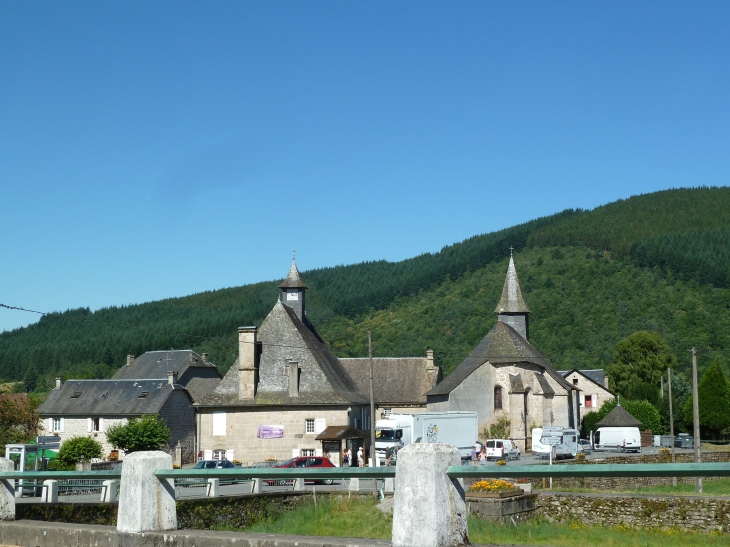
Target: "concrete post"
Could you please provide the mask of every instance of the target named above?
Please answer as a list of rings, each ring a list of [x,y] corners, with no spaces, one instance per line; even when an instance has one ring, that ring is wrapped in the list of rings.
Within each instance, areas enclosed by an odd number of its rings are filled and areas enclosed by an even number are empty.
[[[158,480],[153,473],[159,470],[172,470],[172,456],[161,451],[150,451],[133,453],[125,457],[121,479],[117,526],[118,532],[135,533],[154,531],[175,530],[177,526],[174,485],[172,479]]]
[[[44,486],[42,496],[42,503],[53,503],[58,502],[58,480],[44,480]]]
[[[459,449],[452,446],[440,443],[412,443],[399,451],[395,487],[392,538],[392,547],[456,547],[468,545],[467,514],[463,488],[457,479],[450,479],[446,473],[448,467],[461,465]]]
[[[257,494],[262,493],[262,479],[258,478],[254,478],[252,482],[252,489],[251,493],[253,494]]]
[[[207,497],[213,497],[211,498],[219,497],[220,479],[216,478],[209,478],[208,481],[208,490]]]
[[[360,485],[359,478],[352,478],[349,483],[348,490],[351,491],[359,491],[360,489]]]
[[[15,520],[15,488],[14,479],[0,481],[0,520]],[[14,464],[9,458],[0,458],[0,472],[9,472],[14,471]]]
[[[394,491],[394,478],[390,477],[386,478],[385,477],[384,486],[384,493],[393,493]]]
[[[115,502],[118,500],[117,493],[116,480],[106,480],[101,484],[103,484],[101,496],[101,502]]]
[[[296,478],[294,484],[294,491],[304,491],[305,487],[304,480],[304,478]]]

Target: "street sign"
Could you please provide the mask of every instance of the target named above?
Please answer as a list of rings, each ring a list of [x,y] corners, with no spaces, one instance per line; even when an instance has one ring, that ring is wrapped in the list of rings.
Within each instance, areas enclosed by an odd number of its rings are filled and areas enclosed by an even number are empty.
[[[58,443],[62,442],[60,436],[38,436],[37,439],[38,444]]]
[[[551,436],[547,437],[543,436],[544,437],[541,437],[540,441],[543,445],[550,446],[556,446],[561,444],[562,437],[555,436]]]
[[[546,434],[561,434],[564,429],[564,427],[560,426],[543,426],[542,429],[542,434],[546,436],[550,436]]]
[[[38,445],[39,449],[46,450],[56,450],[60,448],[60,443],[43,443],[45,444]]]

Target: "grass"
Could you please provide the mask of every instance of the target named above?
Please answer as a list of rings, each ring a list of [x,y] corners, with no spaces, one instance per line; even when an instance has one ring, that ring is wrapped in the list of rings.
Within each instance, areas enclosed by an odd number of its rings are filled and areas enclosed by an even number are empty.
[[[572,487],[568,488],[558,487],[554,487],[554,491],[587,493],[600,494],[604,493],[643,494],[676,495],[696,495],[695,490],[694,483],[690,484],[679,484],[675,487],[668,485],[664,486],[642,487],[629,490],[598,490],[590,488],[582,488]],[[711,496],[730,496],[730,477],[724,477],[719,479],[703,480],[703,491],[702,495]],[[548,495],[549,490],[541,490]]]
[[[611,528],[584,525],[580,524],[558,525],[539,520],[518,525],[503,525],[469,516],[469,536],[472,543],[479,544],[527,545],[561,547],[726,547],[730,542],[730,536],[726,534],[700,534],[677,529],[666,531],[651,531],[617,527]],[[322,496],[316,508],[310,503],[282,514],[277,518],[254,525],[244,530],[222,527],[215,529],[265,533],[386,539],[391,538],[392,516],[379,511],[373,498],[364,496]]]

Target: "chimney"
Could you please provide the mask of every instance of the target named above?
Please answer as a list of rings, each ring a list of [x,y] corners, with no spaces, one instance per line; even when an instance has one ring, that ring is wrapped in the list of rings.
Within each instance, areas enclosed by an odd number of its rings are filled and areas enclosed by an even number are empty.
[[[428,372],[432,372],[435,370],[434,357],[434,353],[432,349],[428,349],[426,355],[426,371]]]
[[[61,389],[62,385],[62,376],[61,378],[60,376],[55,378],[55,389]]]
[[[127,365],[132,365],[134,361],[135,356],[130,354],[128,354],[127,357]]]
[[[202,355],[203,359],[203,363],[207,364],[208,362],[209,354],[207,353],[203,353]]]
[[[604,376],[604,387],[607,389],[609,389],[609,380],[608,376]]]
[[[289,390],[289,397],[299,397],[299,384],[300,370],[298,361],[294,361],[288,360],[287,363],[288,382]]]
[[[256,390],[257,371],[256,364],[257,328],[253,326],[249,327],[239,327],[238,331],[239,343],[239,400],[254,400]]]
[[[167,371],[167,378],[168,384],[173,385],[177,383],[177,372],[173,371]]]

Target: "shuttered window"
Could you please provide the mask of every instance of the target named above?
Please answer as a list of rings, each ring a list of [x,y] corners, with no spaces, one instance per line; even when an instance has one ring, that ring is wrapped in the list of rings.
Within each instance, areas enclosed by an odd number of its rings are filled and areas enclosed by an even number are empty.
[[[212,435],[217,436],[226,436],[226,412],[221,411],[217,411],[213,413],[213,430]]]

